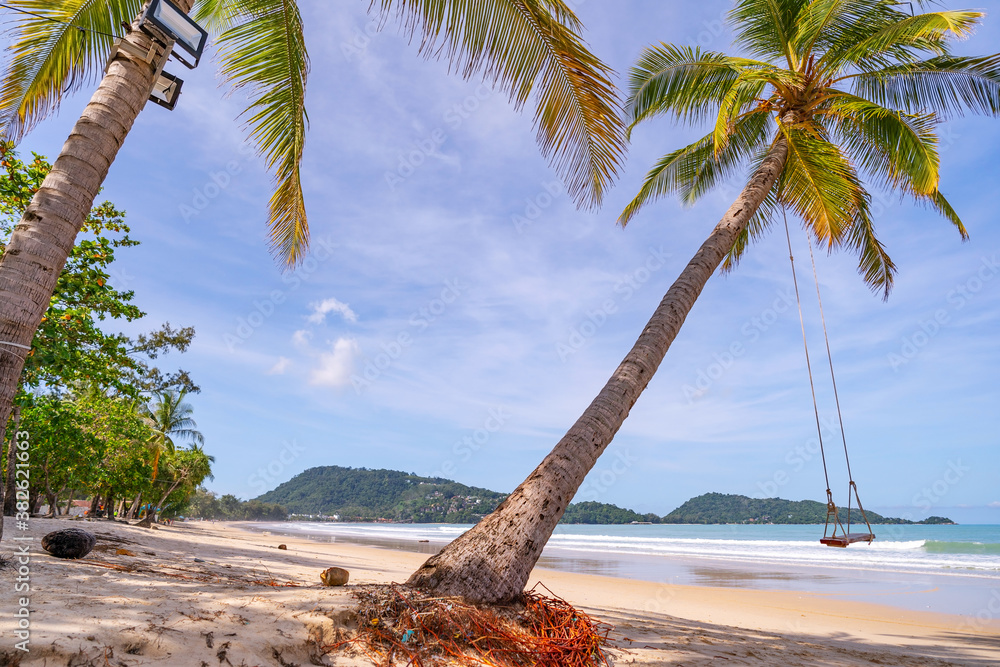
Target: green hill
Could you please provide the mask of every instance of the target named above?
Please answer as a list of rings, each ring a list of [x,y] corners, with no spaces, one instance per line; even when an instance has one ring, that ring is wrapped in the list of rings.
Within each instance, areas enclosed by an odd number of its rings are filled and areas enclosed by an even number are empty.
[[[467,486],[447,479],[423,477],[401,471],[358,469],[335,466],[310,468],[254,500],[280,505],[295,515],[310,515],[314,518],[337,518],[343,521],[383,521],[426,523],[474,523],[497,507],[508,495],[486,489]],[[668,523],[681,524],[730,524],[734,523],[781,524],[823,524],[826,517],[826,505],[815,501],[791,501],[779,499],[753,499],[745,496],[710,493],[691,499],[663,518],[653,514],[641,514],[613,505],[589,501],[569,505],[560,523],[588,524]],[[885,517],[868,511],[869,520],[874,524],[901,524],[915,522]],[[941,517],[931,517],[919,523],[934,524],[951,524],[951,520]]]
[[[388,520],[403,522],[442,523],[474,523],[497,507],[507,495],[485,489],[470,487],[446,479],[420,477],[415,474],[389,470],[354,469],[336,466],[310,468],[258,498],[261,502],[281,504],[292,514],[305,514],[328,516],[337,515],[341,520],[354,521]]]
[[[755,499],[740,495],[708,493],[689,500],[663,518],[662,523],[685,524],[721,524],[744,523],[771,524],[821,524],[826,522],[826,504],[812,500],[792,501],[775,498]],[[873,524],[952,524],[951,520],[941,517],[931,517],[923,521],[917,522],[902,519],[885,517],[871,511],[865,511],[869,522]],[[846,522],[846,508],[839,507],[840,519]],[[856,509],[852,513],[852,522],[860,518]]]

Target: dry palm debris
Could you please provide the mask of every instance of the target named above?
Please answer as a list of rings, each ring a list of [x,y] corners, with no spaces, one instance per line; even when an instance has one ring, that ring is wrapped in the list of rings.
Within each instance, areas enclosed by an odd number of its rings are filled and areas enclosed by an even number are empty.
[[[540,666],[545,667],[594,667],[611,664],[605,652],[612,626],[594,620],[558,597],[549,597],[532,590],[525,593],[519,603],[509,606],[474,606],[456,598],[430,597],[412,589],[394,584],[386,586],[367,586],[359,588],[353,595],[359,600],[359,629],[355,638],[324,649],[332,650],[350,644],[378,665],[389,667],[397,663],[415,667],[426,667],[445,664],[480,665],[500,667]]]

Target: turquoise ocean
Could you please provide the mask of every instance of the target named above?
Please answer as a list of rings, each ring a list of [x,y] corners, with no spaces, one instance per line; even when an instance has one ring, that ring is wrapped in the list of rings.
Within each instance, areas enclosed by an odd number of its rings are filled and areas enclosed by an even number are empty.
[[[803,591],[818,594],[978,618],[1000,618],[1000,526],[978,525],[886,525],[873,527],[877,539],[871,544],[856,544],[844,549],[821,546],[822,525],[559,525],[545,549],[538,565],[548,568],[674,584]],[[255,524],[254,529],[324,541],[342,541],[432,554],[471,526],[451,524],[415,524],[290,522]]]

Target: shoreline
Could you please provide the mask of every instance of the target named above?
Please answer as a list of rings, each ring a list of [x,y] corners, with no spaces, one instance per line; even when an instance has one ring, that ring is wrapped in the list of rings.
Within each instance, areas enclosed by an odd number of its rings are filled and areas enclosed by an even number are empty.
[[[317,574],[330,565],[351,570],[351,584],[402,582],[427,558],[424,554],[254,532],[244,523],[187,522],[152,530],[117,523],[31,519],[32,649],[20,665],[64,664],[74,655],[74,665],[104,665],[108,650],[123,665],[219,663],[221,647],[232,664],[279,665],[284,662],[350,666],[371,664],[339,652],[321,659],[316,647],[343,637],[352,602],[349,588],[321,588]],[[836,599],[798,592],[663,584],[535,568],[528,587],[540,581],[555,594],[613,626],[619,665],[701,664],[724,658],[737,664],[836,665],[993,665],[1000,661],[1000,613],[982,621],[945,614],[911,611],[884,605]],[[48,531],[66,527],[85,528],[100,537],[95,551],[80,561],[59,561],[41,551],[37,541]],[[0,636],[11,638],[11,592],[0,604]],[[12,552],[13,523],[7,524],[2,552]],[[13,570],[3,571],[4,590],[13,591]],[[266,580],[296,583],[295,587],[268,587]],[[13,639],[0,652],[12,650]]]
[[[765,561],[690,553],[684,555],[622,552],[560,546],[557,539],[545,546],[537,567],[579,574],[593,574],[620,579],[672,584],[768,591],[785,591],[864,602],[880,603],[911,610],[954,614],[972,618],[991,601],[989,590],[1000,589],[1000,576],[979,571],[937,570],[926,568],[895,569],[850,562],[834,564],[813,562]],[[413,535],[364,534],[350,531],[353,526],[376,527],[384,524],[340,524],[347,532],[331,530],[308,531],[309,522],[258,522],[242,522],[248,530],[309,539],[315,543],[347,543],[432,555],[454,538],[421,533],[418,537],[431,537],[428,542]]]

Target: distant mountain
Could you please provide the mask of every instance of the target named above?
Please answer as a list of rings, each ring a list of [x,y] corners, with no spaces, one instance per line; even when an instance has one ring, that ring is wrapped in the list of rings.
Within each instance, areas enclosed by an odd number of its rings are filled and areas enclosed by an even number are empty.
[[[319,519],[335,517],[343,521],[383,521],[425,523],[474,523],[497,507],[508,495],[486,489],[467,486],[447,479],[424,477],[400,471],[328,466],[309,469],[254,500],[281,505],[294,515],[309,515]],[[759,524],[823,524],[826,517],[826,505],[815,501],[790,501],[779,499],[752,499],[745,496],[710,493],[691,499],[663,518],[653,514],[641,514],[609,504],[588,501],[569,505],[560,523],[593,524],[663,523],[706,524],[754,523]],[[910,521],[883,517],[873,512],[867,512],[870,523],[915,523]],[[951,524],[951,520],[941,517],[931,517],[919,523],[934,524]]]
[[[484,489],[466,486],[447,479],[421,477],[411,473],[381,469],[375,470],[328,466],[309,469],[257,498],[263,502],[280,504],[293,514],[330,516],[337,515],[340,520],[351,521],[387,520],[401,522],[438,523],[474,523],[497,507],[507,495]]]
[[[775,498],[755,499],[740,495],[731,495],[716,493],[708,493],[689,500],[663,518],[661,523],[684,524],[822,524],[826,522],[826,504],[810,500],[792,501]],[[870,524],[953,524],[952,520],[942,517],[933,517],[917,522],[896,518],[885,517],[871,511],[865,511]],[[838,510],[841,521],[847,521],[847,509],[839,506]],[[862,517],[855,507],[850,518],[854,523]]]
[[[423,477],[401,471],[358,469],[335,466],[311,468],[257,498],[259,502],[279,504],[295,515],[310,515],[319,519],[336,517],[343,521],[386,521],[423,523],[474,523],[497,507],[508,495],[486,489],[467,486],[447,479]],[[653,514],[644,515],[612,505],[594,502],[584,502],[569,505],[561,523],[600,524],[624,524],[636,522],[659,522],[659,517]]]

